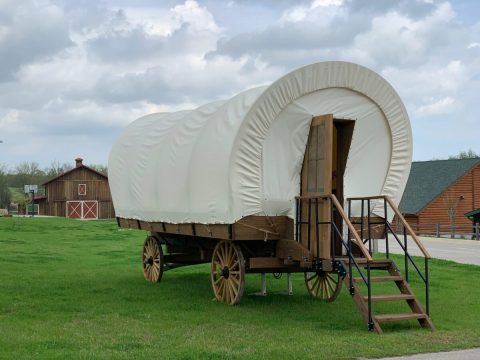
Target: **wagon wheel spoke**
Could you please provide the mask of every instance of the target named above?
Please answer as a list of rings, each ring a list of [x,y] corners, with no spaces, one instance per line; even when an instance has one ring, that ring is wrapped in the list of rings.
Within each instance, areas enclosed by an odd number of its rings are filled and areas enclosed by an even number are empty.
[[[315,272],[305,272],[305,280],[308,291],[312,297],[328,302],[334,301],[338,295],[341,289],[341,283],[339,275],[335,273],[331,273],[320,271]]]
[[[223,247],[220,247],[217,255],[218,261],[219,262],[222,269],[225,264],[225,256],[224,252]]]
[[[240,287],[240,280],[235,277],[236,276],[232,276],[230,277],[232,281],[234,281],[237,287]]]
[[[330,275],[327,275],[327,284],[331,292],[334,293],[334,290],[335,292],[333,285],[332,287],[332,282],[336,287],[337,283]]]
[[[231,241],[226,240],[218,243],[213,252],[212,256],[211,275],[212,287],[217,300],[233,305],[239,302],[243,294],[245,277],[245,268],[243,255],[239,247]]]
[[[143,247],[142,258],[142,269],[146,280],[152,282],[158,282],[161,280],[163,273],[164,258],[163,257],[163,251],[159,240],[153,236],[146,237]]]
[[[330,298],[329,282],[327,277],[325,277],[325,279],[323,283],[324,288],[326,293],[326,296],[324,298],[326,301],[329,297]]]

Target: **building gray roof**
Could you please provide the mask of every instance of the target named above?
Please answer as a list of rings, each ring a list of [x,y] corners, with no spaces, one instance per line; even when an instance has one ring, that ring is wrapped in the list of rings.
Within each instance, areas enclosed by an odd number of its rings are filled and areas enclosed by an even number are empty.
[[[480,162],[480,158],[473,158],[471,159],[461,159],[439,160],[413,162],[407,183],[406,188],[399,206],[401,212],[407,214],[416,214],[430,202],[466,173],[474,166]]]

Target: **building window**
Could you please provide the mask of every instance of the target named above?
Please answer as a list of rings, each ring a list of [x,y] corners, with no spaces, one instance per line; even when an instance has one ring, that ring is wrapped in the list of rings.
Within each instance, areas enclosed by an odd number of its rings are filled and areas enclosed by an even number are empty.
[[[85,196],[86,194],[86,184],[78,184],[78,195],[81,195]]]

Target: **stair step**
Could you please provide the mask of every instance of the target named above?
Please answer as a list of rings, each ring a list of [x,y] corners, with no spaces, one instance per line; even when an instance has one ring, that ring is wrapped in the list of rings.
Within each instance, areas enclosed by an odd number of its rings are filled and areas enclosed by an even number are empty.
[[[426,319],[427,315],[426,314],[416,313],[402,313],[400,314],[388,314],[376,315],[372,318],[377,321],[379,322],[398,321],[406,320],[421,319]]]
[[[391,301],[406,300],[410,300],[415,299],[415,295],[411,294],[389,294],[385,295],[372,295],[371,298],[372,301]],[[363,296],[364,301],[368,301],[368,296]]]
[[[384,276],[371,276],[370,280],[372,281],[370,282],[375,282],[394,281],[401,281],[405,280],[400,276],[390,275],[386,275]],[[354,276],[353,281],[358,282],[363,282],[363,278],[361,277],[355,277]]]
[[[371,269],[386,268],[392,265],[392,260],[390,259],[373,259],[370,263],[370,265]],[[367,267],[367,259],[363,258],[355,258],[356,263],[361,267]],[[348,258],[341,258],[341,259],[348,268],[349,262]],[[355,266],[352,261],[352,265],[354,269],[356,267]]]

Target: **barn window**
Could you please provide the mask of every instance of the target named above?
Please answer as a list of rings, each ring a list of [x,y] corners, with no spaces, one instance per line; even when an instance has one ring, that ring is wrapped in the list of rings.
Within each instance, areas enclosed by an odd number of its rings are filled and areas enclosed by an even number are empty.
[[[78,195],[86,195],[86,184],[78,184]]]

